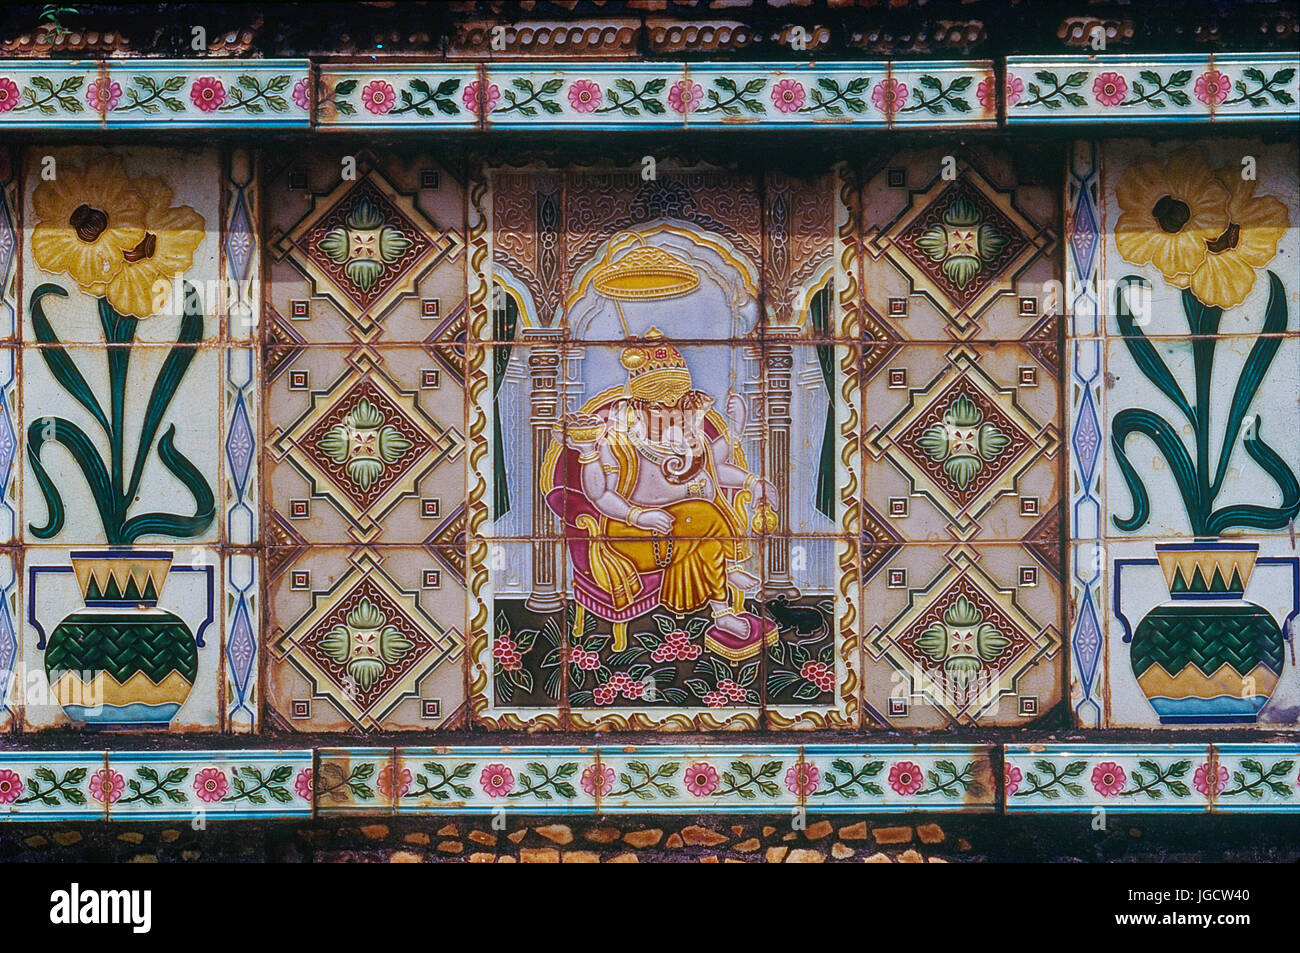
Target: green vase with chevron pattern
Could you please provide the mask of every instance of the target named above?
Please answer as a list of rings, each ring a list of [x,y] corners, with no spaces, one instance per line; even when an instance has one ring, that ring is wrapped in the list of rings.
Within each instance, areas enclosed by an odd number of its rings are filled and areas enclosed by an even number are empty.
[[[156,606],[171,565],[170,552],[111,552],[72,552],[71,560],[86,606],[65,617],[51,633],[44,660],[47,677],[60,705],[73,722],[90,726],[167,727],[187,698],[197,677],[198,655],[196,639],[182,619]]]
[[[1157,558],[1170,590],[1171,600],[1154,608],[1143,617],[1132,636],[1130,662],[1141,689],[1164,724],[1183,725],[1254,724],[1278,683],[1284,661],[1282,629],[1266,609],[1243,599],[1258,554],[1259,544],[1208,540],[1194,543],[1156,544]]]

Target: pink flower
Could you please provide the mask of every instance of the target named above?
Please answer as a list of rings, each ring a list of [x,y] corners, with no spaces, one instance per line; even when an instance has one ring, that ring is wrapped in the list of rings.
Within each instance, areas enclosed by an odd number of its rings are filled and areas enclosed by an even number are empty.
[[[477,114],[479,105],[478,101],[480,84],[477,80],[468,84],[463,91],[462,100],[466,109],[473,114]],[[488,83],[485,96],[486,113],[490,113],[495,107],[501,98],[500,88],[495,84]]]
[[[987,110],[996,108],[996,100],[994,94],[995,77],[988,76],[977,86],[976,95],[982,107]],[[1016,103],[1024,92],[1024,82],[1020,77],[1008,76],[1004,88],[1006,104],[1009,108]]]
[[[90,84],[87,88],[85,99],[88,106],[94,111],[111,111],[116,107],[121,98],[122,92],[121,85],[115,82],[98,79]]]
[[[905,103],[908,95],[908,87],[900,81],[888,79],[877,84],[872,91],[872,102],[880,110],[891,116]]]
[[[19,103],[21,96],[19,87],[9,78],[0,77],[0,114],[12,109]]]
[[[295,791],[298,796],[309,801],[312,799],[314,790],[314,773],[312,768],[307,768],[300,771],[295,781]]]
[[[812,795],[820,785],[820,771],[815,765],[801,763],[790,767],[785,776],[785,782],[787,789],[792,793],[802,796]]]
[[[371,114],[382,115],[387,113],[395,106],[396,96],[393,86],[388,82],[381,80],[374,80],[364,87],[362,93],[362,102]]]
[[[718,788],[718,773],[709,763],[701,762],[688,766],[685,775],[685,784],[689,792],[696,797],[708,797]]]
[[[377,779],[377,786],[382,794],[387,797],[400,798],[408,792],[411,786],[412,778],[411,770],[404,768],[399,773],[395,773],[393,764],[389,763],[384,766]]]
[[[88,787],[92,798],[102,804],[112,804],[121,798],[125,789],[125,782],[123,776],[118,772],[107,769],[101,769],[91,776]]]
[[[667,97],[670,108],[683,115],[691,112],[699,105],[703,98],[704,93],[701,84],[681,80],[674,84],[670,89]]]
[[[780,81],[774,85],[771,94],[772,102],[780,112],[785,113],[797,112],[806,103],[806,93],[803,86],[795,80],[786,78]]]
[[[1126,785],[1127,778],[1124,769],[1114,762],[1102,762],[1095,767],[1091,777],[1094,789],[1104,797],[1112,797],[1118,795]]]
[[[1018,791],[1022,777],[1022,771],[1016,766],[1008,763],[1004,763],[1004,789],[1006,797],[1011,797]]]
[[[480,783],[486,794],[490,797],[505,797],[511,792],[515,780],[512,770],[498,762],[486,766],[480,774]]]
[[[1228,96],[1231,85],[1230,81],[1219,71],[1211,69],[1198,78],[1194,86],[1194,92],[1199,101],[1205,104],[1221,104]]]
[[[211,112],[216,110],[226,102],[227,94],[223,84],[217,79],[213,77],[200,77],[194,81],[190,94],[191,100],[197,108],[205,112]]]
[[[310,87],[308,78],[302,78],[295,83],[292,92],[292,98],[295,104],[301,109],[306,110],[310,108]]]
[[[1201,794],[1209,796],[1219,793],[1225,788],[1229,779],[1229,772],[1227,767],[1219,764],[1215,770],[1209,763],[1204,763],[1194,772],[1193,785]]]
[[[223,771],[216,768],[205,768],[197,773],[194,782],[194,789],[200,800],[209,803],[221,801],[229,791],[229,783]]]
[[[594,763],[585,768],[581,776],[581,784],[584,791],[591,795],[605,795],[612,789],[615,778],[615,773],[612,767],[599,765]]]
[[[915,794],[923,786],[923,775],[921,770],[915,763],[904,761],[895,764],[891,767],[888,777],[889,785],[900,795],[909,796]]]
[[[595,82],[588,80],[576,80],[571,85],[568,92],[568,97],[571,107],[578,113],[593,113],[601,101],[601,89]]]
[[[24,786],[19,774],[7,769],[0,769],[0,804],[13,803],[23,792]]]
[[[1025,86],[1023,79],[1017,76],[1008,76],[1005,86],[1006,105],[1009,107],[1014,105],[1020,99],[1024,92]]]
[[[1093,86],[1094,96],[1101,105],[1108,107],[1118,105],[1124,100],[1128,90],[1128,85],[1123,76],[1113,72],[1105,72],[1096,77]]]

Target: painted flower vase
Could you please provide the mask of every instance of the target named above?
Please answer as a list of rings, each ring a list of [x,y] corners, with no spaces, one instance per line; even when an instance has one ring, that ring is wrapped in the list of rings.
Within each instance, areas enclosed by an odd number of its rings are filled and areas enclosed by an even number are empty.
[[[1131,637],[1131,664],[1139,685],[1164,725],[1254,724],[1279,681],[1284,658],[1284,636],[1277,622],[1266,609],[1243,599],[1258,553],[1258,544],[1200,541],[1194,543],[1157,544],[1157,558],[1168,585],[1171,599],[1145,614]]]
[[[171,565],[170,552],[73,552],[70,560],[84,600],[84,607],[65,617],[51,633],[45,653],[45,671],[57,699],[70,720],[85,726],[167,727],[187,698],[196,679],[198,659],[196,638],[181,618],[156,606]]]

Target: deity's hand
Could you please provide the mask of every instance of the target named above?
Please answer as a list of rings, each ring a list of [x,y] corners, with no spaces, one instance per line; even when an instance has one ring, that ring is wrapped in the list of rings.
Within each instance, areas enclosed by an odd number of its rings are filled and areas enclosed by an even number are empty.
[[[743,430],[747,417],[747,404],[743,397],[733,392],[727,398],[725,407],[728,418],[733,421],[739,430]]]
[[[629,521],[635,527],[666,535],[672,532],[674,524],[674,517],[665,510],[656,508],[634,509]]]
[[[584,457],[596,452],[605,433],[606,427],[605,421],[596,415],[584,414],[566,414],[563,420],[556,428],[561,433],[566,444]]]
[[[756,506],[761,504],[775,508],[778,501],[776,487],[770,481],[759,479],[754,483],[752,503]]]

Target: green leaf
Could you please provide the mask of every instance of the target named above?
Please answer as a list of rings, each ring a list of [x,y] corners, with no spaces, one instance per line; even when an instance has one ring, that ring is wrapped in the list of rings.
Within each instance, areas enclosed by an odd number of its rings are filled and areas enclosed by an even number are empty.
[[[420,78],[414,78],[409,81],[408,86],[410,89],[425,95],[432,95],[432,89],[426,81]]]
[[[563,85],[563,79],[556,78],[547,81],[542,84],[539,91],[542,94],[554,94],[559,92]]]
[[[958,92],[967,89],[973,81],[973,77],[968,75],[959,77],[952,82],[949,87],[949,92]]]
[[[358,80],[354,79],[346,79],[336,84],[333,90],[334,96],[345,96],[350,94],[355,90],[358,85]]]

